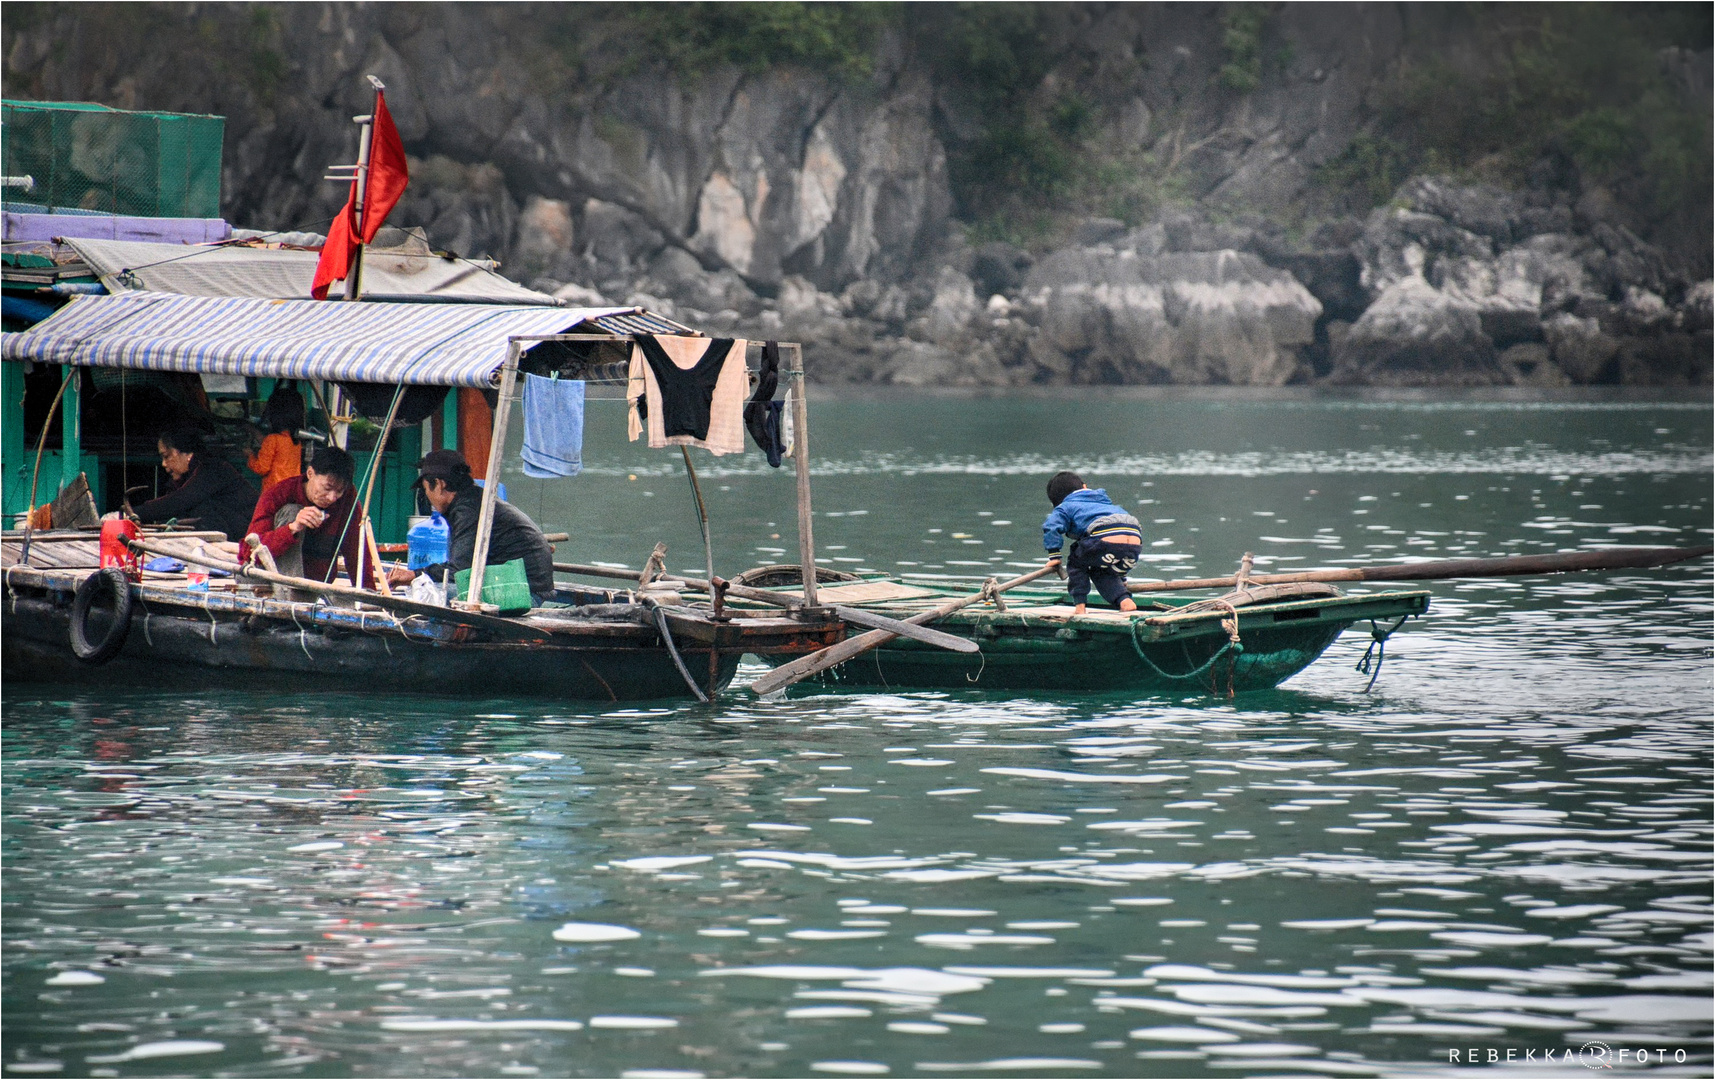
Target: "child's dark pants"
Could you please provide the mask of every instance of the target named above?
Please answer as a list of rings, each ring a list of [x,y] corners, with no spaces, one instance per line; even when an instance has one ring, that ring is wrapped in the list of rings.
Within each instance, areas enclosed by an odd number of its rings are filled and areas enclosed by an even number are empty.
[[[1076,604],[1085,604],[1092,585],[1109,604],[1116,606],[1129,595],[1125,577],[1137,562],[1140,546],[1117,544],[1091,538],[1083,538],[1073,544],[1066,560],[1067,583],[1070,594]]]

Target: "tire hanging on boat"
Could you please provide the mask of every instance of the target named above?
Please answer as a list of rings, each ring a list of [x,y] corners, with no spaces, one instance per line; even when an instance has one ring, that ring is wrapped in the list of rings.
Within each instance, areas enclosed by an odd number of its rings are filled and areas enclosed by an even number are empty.
[[[133,608],[133,599],[129,581],[122,570],[108,567],[91,574],[78,587],[74,595],[70,615],[70,642],[74,653],[79,660],[92,665],[104,664],[114,658],[123,646],[128,636]],[[113,594],[114,611],[112,620],[98,640],[92,639],[89,624],[90,614],[98,597],[104,590]]]

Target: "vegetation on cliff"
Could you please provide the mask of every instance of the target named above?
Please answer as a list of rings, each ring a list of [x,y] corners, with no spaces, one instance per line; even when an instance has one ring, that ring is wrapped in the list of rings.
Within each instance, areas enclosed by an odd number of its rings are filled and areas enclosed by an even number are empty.
[[[958,215],[982,237],[1040,241],[1093,214],[1141,224],[1167,203],[1188,200],[1199,192],[1191,137],[1182,130],[1143,148],[1113,138],[1112,129],[1131,91],[1164,61],[1142,51],[1127,70],[1092,61],[1076,34],[1078,11],[1046,3],[852,4],[784,2],[606,6],[602,18],[635,31],[606,39],[628,41],[635,63],[661,62],[684,78],[725,62],[753,72],[789,65],[857,82],[875,73],[878,53],[891,43],[928,71],[939,89],[938,120]],[[1386,201],[1407,176],[1430,171],[1521,188],[1536,174],[1611,189],[1615,198],[1646,208],[1651,221],[1693,223],[1706,210],[1712,179],[1708,105],[1687,92],[1672,53],[1709,49],[1712,23],[1706,4],[1429,5],[1410,14],[1401,59],[1368,96],[1369,123],[1318,169],[1319,196],[1304,212],[1361,212]],[[1211,94],[1253,95],[1294,77],[1294,44],[1279,32],[1277,3],[1230,3],[1220,13]]]

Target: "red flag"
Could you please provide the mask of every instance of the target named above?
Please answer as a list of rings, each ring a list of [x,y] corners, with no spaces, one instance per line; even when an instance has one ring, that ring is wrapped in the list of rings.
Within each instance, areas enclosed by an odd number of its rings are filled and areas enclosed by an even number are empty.
[[[377,91],[365,196],[362,243],[371,243],[402,195],[408,183],[407,161],[401,139],[386,107],[383,94]]]
[[[329,287],[333,281],[345,279],[348,274],[355,246],[351,239],[356,230],[353,226],[355,182],[352,186],[353,194],[330,225],[320,256],[313,281],[311,294],[314,299],[323,300],[327,299]]]
[[[355,207],[357,190],[355,180],[346,204],[330,226],[313,281],[312,298],[325,300],[332,281],[346,279],[358,243],[371,243],[408,185],[408,168],[402,142],[385,104],[384,95],[378,90],[371,132],[371,146],[366,177],[363,220],[360,239]]]

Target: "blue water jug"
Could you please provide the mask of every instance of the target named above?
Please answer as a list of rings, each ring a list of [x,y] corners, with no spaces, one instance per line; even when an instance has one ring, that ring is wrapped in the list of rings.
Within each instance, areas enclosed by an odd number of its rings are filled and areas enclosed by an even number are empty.
[[[427,519],[419,522],[408,530],[408,569],[415,570],[446,561],[448,556],[450,529],[440,512],[435,512]]]

